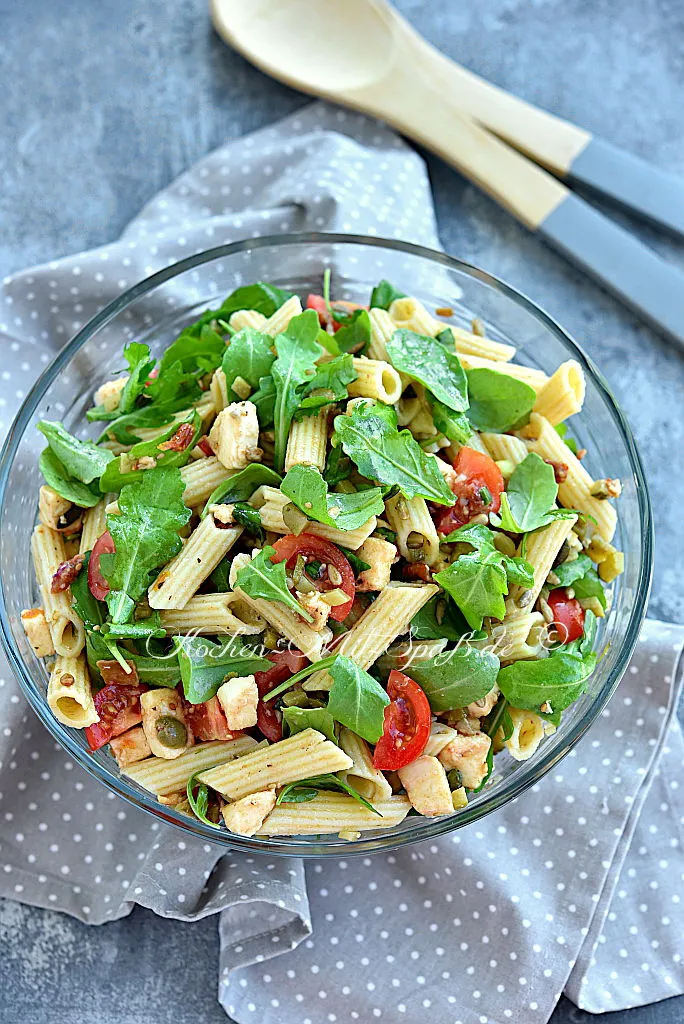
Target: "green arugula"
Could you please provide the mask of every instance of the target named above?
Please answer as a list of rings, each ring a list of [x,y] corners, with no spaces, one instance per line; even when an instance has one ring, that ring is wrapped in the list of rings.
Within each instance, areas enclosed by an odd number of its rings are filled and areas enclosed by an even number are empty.
[[[264,539],[264,532],[259,511],[255,508],[244,502],[239,502],[232,505],[232,516],[233,520],[236,524],[241,526],[251,533],[262,543]]]
[[[41,454],[39,460],[39,468],[48,485],[58,494],[66,500],[84,508],[94,507],[102,498],[97,486],[91,487],[74,478],[57,457],[52,449],[48,447]]]
[[[439,401],[428,394],[428,401],[431,408],[435,428],[453,443],[461,445],[467,444],[473,432],[468,415],[464,413],[457,413]]]
[[[47,439],[49,447],[71,478],[86,484],[90,484],[101,476],[114,457],[111,451],[99,447],[91,441],[81,441],[69,433],[61,423],[42,420],[36,425]]]
[[[501,696],[492,711],[482,722],[482,730],[493,740],[501,728],[504,741],[511,737],[514,727],[509,711],[509,702]],[[492,742],[489,747],[486,759],[486,773],[483,779],[473,792],[478,793],[485,787],[491,776],[494,766],[494,743]]]
[[[280,486],[280,490],[309,518],[344,531],[354,530],[368,522],[372,515],[384,515],[384,504],[380,488],[375,487],[352,493],[330,493],[326,482],[317,469],[311,466],[295,465],[287,473]]]
[[[548,702],[554,714],[561,712],[573,703],[586,688],[586,681],[593,671],[597,660],[596,655],[591,652],[583,655],[579,652],[568,651],[560,647],[546,658],[515,662],[500,670],[497,681],[501,692],[513,707],[530,710],[542,714],[541,707]]]
[[[340,655],[328,670],[334,682],[329,693],[328,710],[334,719],[347,727],[370,743],[376,743],[383,733],[384,709],[390,702],[386,692],[374,678],[348,658]]]
[[[176,340],[169,345],[163,354],[159,364],[159,373],[156,379],[161,381],[167,372],[177,364],[183,373],[203,374],[211,372],[220,366],[226,345],[223,335],[201,319],[197,322],[185,328]],[[152,382],[148,390],[154,395],[155,389],[161,386]],[[180,373],[177,368],[174,373]]]
[[[374,287],[371,294],[370,303],[370,308],[380,308],[388,310],[392,303],[397,299],[406,297],[404,293],[399,290],[388,281],[386,279],[382,279],[377,286]]]
[[[341,314],[334,312],[335,319],[343,325],[331,337],[338,351],[344,353],[353,352],[357,355],[365,351],[371,340],[371,323],[368,311],[362,308],[354,310],[349,316],[341,318]]]
[[[102,635],[107,639],[117,640],[121,639],[144,640],[150,638],[162,638],[166,636],[165,630],[160,623],[160,616],[158,611],[153,611],[148,617],[124,623],[104,623],[101,628]]]
[[[226,377],[228,396],[230,401],[240,401],[242,397],[233,390],[233,385],[237,377],[241,377],[249,385],[253,392],[258,390],[261,378],[268,376],[275,358],[272,339],[268,335],[249,327],[244,327],[233,336],[223,356],[222,367]]]
[[[70,588],[73,608],[84,623],[86,634],[86,656],[90,673],[94,680],[100,680],[101,674],[96,662],[115,658],[120,662],[124,660],[114,639],[106,640],[101,631],[106,620],[107,610],[105,603],[97,600],[92,594],[88,586],[87,569],[91,553],[87,552],[81,571],[72,583]]]
[[[432,711],[438,714],[457,708],[461,708],[483,697],[492,690],[496,683],[499,670],[499,659],[492,653],[466,644],[444,652],[430,659],[413,661],[410,667],[410,675],[422,688],[428,698]]]
[[[341,446],[336,447],[331,447],[327,459],[325,470],[323,475],[326,482],[331,488],[344,480],[348,479],[353,469],[352,462],[346,454]]]
[[[416,640],[445,639],[452,641],[456,641],[468,631],[468,626],[462,614],[447,594],[437,594],[424,605],[411,621],[410,630],[412,638]]]
[[[211,320],[221,320],[228,322],[233,313],[245,309],[254,310],[261,313],[268,318],[291,297],[292,293],[283,290],[274,285],[263,282],[256,283],[239,287],[226,298],[219,309],[203,314]]]
[[[200,436],[202,429],[201,419],[198,413],[194,412],[191,419],[183,420],[192,424],[194,433],[189,445],[181,451],[159,449],[161,445],[175,435],[179,428],[180,423],[174,423],[152,440],[136,443],[130,450],[109,461],[100,479],[100,487],[103,492],[118,491],[124,486],[140,479],[151,470],[140,469],[132,470],[126,468],[142,457],[155,459],[155,468],[165,469],[184,466],[189,459],[192,450]]]
[[[149,657],[126,652],[126,659],[134,663],[140,682],[152,687],[162,687],[175,688],[181,681],[180,667],[176,653],[165,654],[161,657]]]
[[[107,602],[112,621],[116,623],[127,622],[131,617],[136,603],[150,585],[154,571],[166,563],[180,551],[182,544],[178,531],[187,523],[191,514],[182,501],[184,485],[178,468],[158,468],[146,471],[138,481],[124,486],[119,497],[119,514],[107,516],[107,527],[114,541],[116,553],[110,557],[111,568],[107,575],[111,590],[107,596]]]
[[[276,804],[309,802],[317,797],[320,791],[339,790],[354,798],[359,803],[377,815],[382,817],[381,813],[367,800],[345,781],[333,774],[325,774],[306,779],[297,781],[284,786],[276,800]]]
[[[174,636],[173,641],[178,660],[185,698],[192,704],[203,703],[214,696],[222,682],[229,676],[246,676],[258,671],[266,671],[272,667],[272,663],[235,637],[230,637],[225,643],[215,643],[205,637],[191,636]]]
[[[274,411],[275,437],[275,448],[274,461],[276,470],[283,470],[288,436],[292,419],[300,404],[299,388],[308,382],[315,368],[315,363],[323,351],[316,340],[319,328],[317,313],[313,310],[308,310],[290,321],[285,331],[275,339],[277,357],[272,367],[272,375],[276,393]]]
[[[260,379],[258,389],[250,396],[250,400],[256,407],[260,428],[265,430],[273,426],[276,395],[275,384],[272,376],[268,375]]]
[[[454,600],[472,629],[481,629],[484,617],[490,616],[502,620],[506,612],[504,598],[511,583],[531,588],[534,580],[532,567],[521,558],[512,558],[501,553],[494,545],[492,532],[483,525],[469,524],[455,531],[446,538],[446,542],[467,542],[473,546],[474,551],[460,556],[445,569],[435,575],[434,579]]]
[[[350,563],[356,577],[357,575],[371,568],[370,564],[361,559],[356,553],[346,548],[340,547],[340,549]]]
[[[573,517],[576,513],[571,510],[554,508],[558,492],[553,466],[547,463],[536,453],[529,453],[523,461],[518,464],[508,482],[507,489],[501,496],[501,507],[498,515],[493,514],[492,522],[503,530],[518,533],[527,533],[547,525],[556,519]]]
[[[308,728],[312,728],[322,733],[333,742],[337,743],[334,719],[326,708],[305,708],[294,706],[282,708],[283,735],[287,737],[302,731]]]
[[[384,414],[379,414],[372,404],[363,404],[355,407],[351,415],[336,416],[334,424],[336,435],[346,454],[354,461],[362,475],[383,484],[396,485],[408,499],[418,495],[443,505],[453,505],[455,499],[433,458],[425,454],[408,429],[400,432]]]
[[[263,696],[263,701],[271,701],[297,684],[310,675],[316,672],[326,670],[335,662],[337,655],[331,655],[307,666],[306,666]]]
[[[216,568],[210,575],[210,580],[213,585],[216,592],[224,593],[231,590],[229,579],[232,560],[230,556],[226,556],[219,564]]]
[[[504,368],[500,372],[482,368],[467,370],[467,378],[469,402],[468,418],[474,427],[481,431],[504,432],[526,421],[536,401],[536,392],[528,384],[506,374]]]
[[[566,562],[556,566],[553,570],[559,581],[558,586],[567,587],[572,586],[576,597],[582,599],[596,597],[604,609],[608,606],[604,587],[588,555],[580,554],[575,560]]]
[[[192,774],[189,778],[186,785],[186,793],[188,802],[193,813],[198,820],[214,829],[220,829],[220,825],[208,818],[207,814],[209,805],[209,787],[204,783],[200,782],[198,776],[207,769],[203,769]]]
[[[272,546],[266,546],[254,556],[248,564],[238,571],[235,581],[235,589],[239,588],[252,598],[279,602],[294,611],[310,623],[314,619],[298,602],[289,591],[286,579],[286,561],[272,562],[270,557],[277,554]]]
[[[210,495],[201,514],[201,518],[205,518],[208,512],[209,507],[215,504],[227,504],[247,501],[260,486],[267,485],[278,487],[281,482],[281,476],[268,467],[258,464],[251,464],[221,482]]]
[[[578,452],[578,446],[575,439],[567,436],[568,427],[566,423],[562,423],[555,426],[556,431],[573,454],[577,456]]]
[[[348,385],[358,377],[354,368],[352,355],[343,354],[318,366],[315,375],[299,390],[300,398],[299,408],[296,412],[296,418],[300,419],[304,416],[317,412],[320,408],[348,397]]]
[[[421,335],[407,329],[397,329],[386,344],[388,357],[396,369],[421,383],[441,402],[456,413],[463,413],[468,407],[468,386],[465,372],[455,352],[450,352],[435,339]]]
[[[87,411],[86,416],[89,421],[109,421],[118,419],[133,410],[139,397],[143,394],[147,380],[155,365],[156,360],[150,357],[150,350],[148,345],[136,342],[130,342],[124,349],[123,353],[129,367],[129,377],[119,397],[119,402],[115,409],[108,411],[102,405],[91,408]]]

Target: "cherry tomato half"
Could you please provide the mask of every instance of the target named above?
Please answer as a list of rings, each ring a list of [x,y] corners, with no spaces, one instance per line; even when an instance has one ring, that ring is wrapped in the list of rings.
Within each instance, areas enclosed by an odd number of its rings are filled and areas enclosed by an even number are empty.
[[[563,644],[568,643],[580,638],[583,634],[585,613],[578,600],[574,598],[569,598],[565,588],[557,588],[549,593],[547,601],[554,617],[553,622],[558,634],[558,640]]]
[[[315,310],[318,315],[321,327],[325,329],[331,324],[335,332],[339,329],[340,324],[332,318],[325,301],[324,296],[312,293],[307,296],[306,308]]]
[[[431,727],[431,709],[427,698],[421,687],[412,679],[398,670],[391,670],[386,691],[392,700],[384,711],[384,726],[383,733],[375,748],[372,765],[381,770],[397,770],[406,766],[422,754],[429,738]]]
[[[105,531],[94,544],[88,564],[88,585],[91,592],[97,600],[104,600],[109,592],[110,587],[100,568],[100,558],[103,553],[115,553],[115,547],[113,539],[109,531]]]
[[[280,714],[274,706],[274,701],[264,702],[263,697],[276,687],[306,666],[309,662],[303,653],[297,650],[287,650],[283,651],[272,651],[266,658],[273,663],[273,668],[265,671],[255,673],[255,680],[259,693],[259,700],[257,708],[257,726],[265,737],[272,742],[276,742],[282,738],[282,724]]]
[[[321,593],[340,588],[350,599],[345,603],[331,608],[329,617],[336,621],[343,621],[351,609],[356,591],[354,572],[346,556],[332,543],[314,535],[305,533],[298,536],[287,535],[279,539],[274,545],[277,556],[272,559],[276,562],[286,560],[286,568],[290,573],[294,570],[298,555],[302,555],[307,561],[319,561],[328,567],[320,579],[311,581]],[[342,579],[339,583],[330,579],[330,567],[334,568]]]
[[[476,516],[484,512],[498,512],[501,504],[501,494],[504,489],[503,477],[496,463],[487,455],[466,446],[461,449],[453,464],[457,477],[450,486],[456,497],[456,502],[452,507],[438,510],[436,524],[438,533],[446,535],[471,521]]]
[[[90,749],[94,751],[141,722],[140,695],[149,688],[144,684],[132,685],[113,683],[105,686],[93,696],[95,708],[99,716],[98,722],[86,728],[85,732]]]
[[[229,741],[242,734],[242,731],[229,730],[226,717],[217,697],[215,696],[200,704],[192,704],[184,699],[183,704],[186,719],[196,740],[203,741]]]

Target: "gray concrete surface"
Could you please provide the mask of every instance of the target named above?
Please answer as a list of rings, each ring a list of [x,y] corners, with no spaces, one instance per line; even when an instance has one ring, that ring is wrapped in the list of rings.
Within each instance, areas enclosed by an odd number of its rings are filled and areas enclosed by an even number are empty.
[[[290,112],[308,101],[301,95],[270,81],[226,48],[212,33],[202,0],[0,0],[0,274],[110,241],[155,192],[214,146]],[[397,5],[436,45],[491,80],[671,170],[684,174],[681,114],[684,85],[684,4],[675,0],[404,0]],[[540,303],[584,344],[609,380],[632,425],[646,464],[657,525],[658,550],[651,615],[684,622],[681,538],[684,359],[449,168],[428,157],[445,249],[504,277]],[[220,1023],[226,1019],[215,1002],[216,926],[212,920],[185,926],[138,910],[126,921],[91,930],[66,918],[8,903],[0,905],[0,1021],[14,1024],[167,1023],[181,1018]],[[634,1011],[605,1015],[605,1024],[674,1024],[684,1019],[684,997]],[[641,227],[638,234],[682,266],[683,248]],[[586,1024],[591,1018],[564,1001],[553,1016],[553,1024]]]

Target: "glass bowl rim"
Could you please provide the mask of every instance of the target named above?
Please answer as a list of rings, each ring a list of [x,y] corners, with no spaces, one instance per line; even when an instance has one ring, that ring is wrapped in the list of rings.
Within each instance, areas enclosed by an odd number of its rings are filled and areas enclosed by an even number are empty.
[[[158,803],[153,793],[142,793],[92,759],[73,738],[70,730],[53,718],[44,696],[35,692],[33,679],[14,641],[5,600],[4,580],[0,579],[0,639],[26,698],[51,735],[86,771],[126,801],[189,834],[225,847],[275,856],[308,858],[362,855],[372,852],[389,852],[400,847],[440,836],[472,823],[514,799],[535,784],[572,749],[602,712],[621,680],[635,646],[645,614],[652,579],[654,538],[651,507],[642,464],[629,426],[600,371],[566,331],[550,315],[526,295],[495,276],[470,263],[425,246],[389,238],[342,233],[304,232],[259,236],[203,250],[174,263],[139,281],[105,306],[79,330],[41,374],[25,398],[12,423],[0,453],[0,516],[4,517],[8,478],[20,442],[45,392],[78,351],[99,330],[141,296],[185,272],[215,260],[262,248],[284,248],[290,245],[353,245],[391,250],[430,261],[469,276],[505,295],[548,329],[575,360],[580,363],[609,410],[625,448],[636,483],[636,493],[643,544],[635,597],[619,656],[602,689],[568,733],[561,749],[537,756],[524,771],[513,772],[504,785],[494,786],[486,799],[476,806],[469,805],[453,816],[423,820],[413,831],[386,836],[369,836],[352,843],[342,841],[292,844],[235,836],[186,817]]]

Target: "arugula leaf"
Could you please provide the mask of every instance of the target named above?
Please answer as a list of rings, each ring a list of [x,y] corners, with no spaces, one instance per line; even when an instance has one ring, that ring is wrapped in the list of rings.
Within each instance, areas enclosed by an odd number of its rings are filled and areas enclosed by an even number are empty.
[[[142,655],[130,654],[127,651],[126,656],[127,660],[132,661],[136,669],[140,682],[152,687],[164,687],[175,688],[181,681],[181,674],[176,653],[166,654],[162,657],[147,657]]]
[[[432,711],[437,714],[457,708],[461,708],[483,697],[492,690],[496,683],[500,660],[488,650],[480,650],[467,644],[450,651],[445,651],[430,659],[413,661],[410,668],[410,675],[422,688],[428,698]]]
[[[547,702],[555,713],[562,711],[575,701],[586,688],[586,681],[596,665],[596,657],[592,652],[584,657],[558,649],[547,658],[515,662],[500,670],[497,681],[502,693],[512,706],[541,713],[541,706]]]
[[[328,670],[333,680],[329,695],[328,710],[334,719],[347,727],[370,743],[376,743],[382,734],[384,719],[384,708],[390,703],[388,695],[375,679],[348,658],[340,655]]]
[[[110,557],[112,565],[107,577],[111,589],[106,599],[113,623],[123,623],[130,619],[136,602],[150,586],[152,573],[178,553],[183,545],[177,531],[188,522],[191,513],[182,502],[183,482],[178,468],[158,468],[145,471],[139,481],[123,486],[119,499],[119,514],[107,516],[107,527],[114,541],[116,553]]]
[[[277,806],[281,803],[294,803],[307,802],[315,799],[320,790],[340,790],[350,796],[377,815],[382,817],[381,813],[367,800],[345,781],[333,774],[326,774],[290,783],[283,787],[276,801]]]
[[[555,426],[556,431],[573,454],[578,455],[578,446],[575,439],[567,436],[568,427],[566,423],[561,423]]]
[[[454,600],[472,629],[481,629],[483,618],[489,616],[502,620],[505,613],[504,595],[508,594],[509,582],[529,587],[534,583],[532,567],[521,558],[512,558],[503,554],[494,546],[492,532],[482,524],[469,524],[449,534],[445,541],[467,542],[475,548],[474,552],[460,556],[445,569],[435,575],[435,580]]]
[[[72,605],[77,614],[83,622],[86,630],[91,630],[96,626],[102,625],[106,618],[106,605],[94,597],[88,585],[88,568],[91,552],[87,552],[83,564],[81,571],[72,582],[70,589],[72,600]]]
[[[463,445],[467,443],[474,432],[466,413],[457,413],[444,404],[428,394],[428,401],[431,408],[434,424],[437,430],[454,443]]]
[[[444,639],[456,641],[468,631],[468,626],[462,614],[447,594],[435,594],[420,610],[411,621],[410,628],[412,638],[417,640],[436,639]]]
[[[235,589],[239,588],[252,598],[260,598],[281,603],[294,611],[310,623],[314,618],[297,602],[288,589],[286,578],[286,561],[275,562],[271,561],[271,556],[277,554],[272,546],[266,546],[260,551],[236,574]]]
[[[226,556],[219,564],[216,568],[210,575],[210,580],[214,586],[216,592],[224,593],[231,590],[229,579],[230,570],[232,562],[231,556]]]
[[[180,424],[175,422],[159,435],[151,440],[137,443],[129,451],[123,453],[109,462],[100,479],[100,487],[103,492],[118,491],[124,486],[141,479],[150,469],[130,469],[140,458],[154,458],[156,468],[164,469],[184,466],[190,458],[190,454],[200,435],[202,427],[200,415],[194,411],[191,420],[182,421],[192,423],[194,434],[188,446],[182,451],[167,450],[161,449],[161,445],[172,437],[178,431]]]
[[[334,719],[326,708],[302,708],[295,706],[283,707],[282,713],[283,731],[285,737],[295,734],[308,728],[312,728],[322,733],[333,742],[337,744]]]
[[[260,426],[263,431],[273,426],[276,395],[275,385],[272,376],[268,375],[260,379],[258,388],[250,397],[250,401],[255,405]]]
[[[241,502],[248,500],[261,485],[279,486],[282,478],[274,470],[260,464],[251,464],[234,474],[218,485],[209,497],[201,514],[201,518],[205,518],[211,505]]]
[[[264,695],[263,700],[270,701],[276,698],[299,682],[316,672],[328,669],[336,660],[337,655],[331,655],[305,667]]]
[[[455,352],[450,352],[435,339],[421,335],[407,329],[397,329],[386,344],[388,357],[396,369],[421,383],[440,401],[450,409],[458,413],[463,412],[468,408],[468,387],[465,372]]]
[[[234,312],[245,309],[256,310],[268,318],[291,297],[292,293],[283,290],[274,285],[263,282],[256,283],[239,287],[226,298],[219,309],[204,315],[212,319],[228,321]]]
[[[327,459],[325,470],[323,475],[326,482],[331,488],[344,480],[348,479],[353,469],[353,465],[341,446],[336,447],[331,447]]]
[[[518,464],[508,482],[507,489],[501,496],[501,507],[498,515],[491,521],[506,531],[521,533],[530,532],[547,525],[555,519],[576,514],[569,510],[554,509],[558,490],[553,467],[547,463],[536,453],[529,453],[523,461]]]
[[[58,494],[65,499],[81,507],[88,508],[95,506],[101,499],[99,491],[84,484],[72,477],[51,448],[47,447],[41,454],[39,460],[39,468],[48,485]]]
[[[89,484],[100,477],[114,457],[113,453],[107,449],[100,448],[91,441],[81,441],[69,433],[60,422],[43,421],[36,425],[46,438],[50,448],[70,477],[85,484]]]
[[[213,698],[221,684],[229,675],[238,676],[250,675],[258,671],[265,671],[272,667],[272,663],[259,655],[237,637],[231,637],[224,643],[215,643],[205,637],[191,636],[174,636],[173,641],[178,659],[185,697],[191,704],[199,704]]]
[[[301,400],[296,414],[296,418],[316,412],[322,407],[343,399],[348,396],[347,385],[357,378],[357,374],[354,368],[352,355],[344,354],[322,364],[318,367],[315,374],[300,391]]]
[[[369,521],[373,515],[384,515],[384,504],[380,488],[375,487],[354,493],[329,493],[327,484],[317,469],[311,466],[295,465],[289,470],[280,486],[280,490],[308,517],[329,526],[347,531],[356,529]]]
[[[232,513],[233,521],[253,534],[262,542],[264,538],[264,532],[259,511],[255,508],[244,502],[233,503]]]
[[[203,769],[192,774],[189,778],[186,785],[186,793],[188,802],[192,811],[196,818],[205,824],[215,829],[219,829],[220,825],[207,817],[209,802],[209,790],[207,785],[199,781],[198,774],[207,769]],[[197,786],[197,792],[194,791]]]
[[[388,281],[386,279],[382,279],[377,286],[374,287],[371,294],[370,303],[370,308],[381,308],[387,310],[396,299],[406,297],[404,293],[400,291]]]
[[[248,383],[253,392],[258,390],[261,378],[269,375],[275,356],[272,339],[268,335],[249,327],[244,327],[233,336],[223,356],[222,365],[226,378],[229,400],[240,401],[241,397],[231,389],[237,377],[240,377]]]
[[[211,327],[204,319],[208,314],[204,314],[200,321],[184,329],[176,340],[163,353],[159,366],[158,380],[162,380],[166,373],[177,362],[183,372],[204,373],[211,372],[221,365],[226,346],[223,336]],[[149,390],[153,391],[152,385]]]
[[[483,368],[467,370],[467,378],[469,402],[468,418],[477,431],[504,432],[527,420],[536,400],[536,394],[533,388],[524,382],[507,375],[503,369],[499,371]]]
[[[129,377],[119,397],[119,402],[115,409],[108,411],[101,405],[89,409],[86,414],[88,421],[107,421],[114,420],[132,411],[138,398],[143,392],[150,373],[154,367],[156,360],[150,357],[150,348],[145,344],[131,341],[124,349],[123,353],[128,363],[129,371]]]
[[[397,485],[407,499],[419,495],[428,500],[449,506],[454,504],[454,497],[433,459],[424,453],[408,429],[400,432],[383,415],[379,415],[373,405],[363,404],[355,407],[351,415],[337,415],[334,423],[336,434],[346,454],[350,456],[363,476],[390,485]]]
[[[120,624],[104,623],[101,629],[102,634],[107,639],[126,639],[141,640],[151,638],[162,638],[167,635],[160,623],[159,611],[155,611],[146,618]]]
[[[572,586],[575,592],[575,596],[579,598],[587,598],[596,597],[605,610],[607,602],[604,588],[590,558],[586,555],[580,554],[576,559],[559,564],[553,570],[559,581],[558,586],[567,587]]]
[[[275,440],[274,464],[277,470],[283,470],[288,436],[292,419],[299,406],[300,401],[298,389],[308,381],[322,350],[316,339],[319,328],[318,316],[314,310],[307,310],[290,321],[285,331],[275,339],[277,357],[271,369],[276,393],[274,410]]]
[[[339,352],[348,353],[352,351],[356,354],[360,354],[368,347],[371,337],[371,323],[368,311],[362,308],[356,310],[342,321],[334,314],[336,319],[343,324],[332,337]]]
[[[370,564],[369,564],[362,559],[353,551],[346,548],[340,547],[340,549],[350,563],[356,577],[362,572],[371,568]]]

